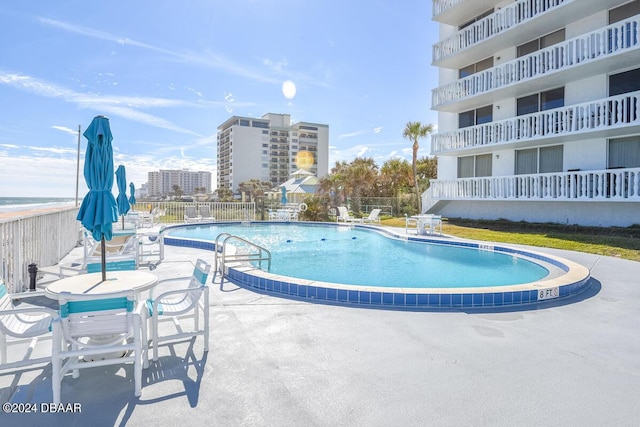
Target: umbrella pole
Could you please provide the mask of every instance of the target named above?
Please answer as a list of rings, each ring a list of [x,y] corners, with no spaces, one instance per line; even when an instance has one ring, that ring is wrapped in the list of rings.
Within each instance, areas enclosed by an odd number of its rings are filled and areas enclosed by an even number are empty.
[[[106,244],[104,236],[101,239],[101,254],[102,274],[102,282],[106,281]]]

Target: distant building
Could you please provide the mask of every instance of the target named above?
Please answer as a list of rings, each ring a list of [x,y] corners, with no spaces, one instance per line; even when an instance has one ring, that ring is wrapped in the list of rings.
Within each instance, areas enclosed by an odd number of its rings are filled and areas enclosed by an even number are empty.
[[[627,226],[640,222],[640,64],[640,1],[618,0],[541,1],[523,0],[433,0],[433,19],[440,24],[439,40],[433,47],[432,64],[439,68],[439,86],[432,90],[431,107],[438,112],[438,133],[431,136],[431,153],[438,157],[438,177],[423,196],[423,210],[451,217],[561,223],[606,226]]]
[[[317,177],[327,176],[329,170],[328,159],[328,125],[305,122],[291,123],[290,115],[269,113],[260,118],[233,116],[218,127],[217,142],[217,187],[236,191],[240,183],[254,179],[270,182],[274,187],[288,180],[292,172],[302,168]]]
[[[212,176],[211,172],[202,171],[174,170],[161,170],[148,173],[148,197],[161,197],[166,196],[174,192],[174,185],[178,185],[184,195],[194,195],[197,188],[204,188],[206,194],[211,193],[212,183]]]

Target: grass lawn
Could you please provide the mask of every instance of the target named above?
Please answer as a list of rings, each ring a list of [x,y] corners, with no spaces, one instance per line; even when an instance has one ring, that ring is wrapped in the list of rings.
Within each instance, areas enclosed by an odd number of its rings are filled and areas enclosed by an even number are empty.
[[[640,226],[636,226],[624,228],[618,227],[601,228],[597,227],[566,226],[557,224],[543,224],[505,221],[506,220],[490,221],[482,221],[452,219],[443,221],[443,233],[457,237],[483,241],[488,241],[519,244],[541,247],[569,250],[622,258],[636,261],[640,261]],[[405,227],[405,218],[390,218],[381,220],[381,225],[400,227]]]

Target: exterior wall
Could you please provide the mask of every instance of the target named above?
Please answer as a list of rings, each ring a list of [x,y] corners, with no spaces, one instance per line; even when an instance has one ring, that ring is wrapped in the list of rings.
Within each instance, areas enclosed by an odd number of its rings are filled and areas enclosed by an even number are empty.
[[[297,157],[301,147],[311,153],[314,163],[307,168],[319,177],[328,174],[328,125],[302,122],[292,124],[290,115],[267,113],[261,119],[233,116],[218,127],[217,153],[218,186],[235,191],[242,182],[254,179],[271,182],[274,187],[287,181],[293,171],[301,168],[308,169],[297,165],[310,158],[305,156]],[[309,131],[308,126],[316,129]]]
[[[196,188],[205,188],[205,193],[211,193],[212,176],[210,172],[204,171],[170,170],[161,170],[148,173],[148,196],[153,197],[165,196],[173,192],[173,186],[178,185],[185,195],[189,195],[193,194]]]
[[[640,135],[640,97],[636,91],[614,96],[609,94],[609,75],[640,68],[640,31],[640,18],[636,15],[614,24],[609,24],[609,9],[628,3],[624,0],[607,0],[551,1],[546,9],[541,4],[522,0],[488,1],[482,4],[495,7],[493,13],[460,31],[458,27],[474,17],[464,8],[473,8],[473,13],[482,13],[480,4],[469,0],[452,2],[434,0],[439,9],[440,41],[434,47],[434,64],[439,67],[439,84],[433,91],[432,104],[438,115],[438,133],[432,136],[432,155],[438,155],[438,178],[423,197],[425,210],[447,216],[603,225],[629,225],[640,222],[637,218],[640,196],[637,165],[629,168],[615,181],[610,177],[624,169],[608,170],[609,139]],[[562,145],[562,169],[547,175],[515,175],[517,150]],[[563,106],[518,116],[517,106],[518,98],[564,87]],[[499,180],[458,179],[458,158],[491,154],[491,177],[506,177]],[[517,58],[517,46],[547,35],[564,27],[564,41]],[[492,104],[491,122],[458,129],[458,114]],[[489,57],[493,57],[493,66],[459,79],[459,70]],[[534,3],[539,16],[517,16],[513,22],[503,9],[529,11]],[[584,184],[579,190],[571,186],[574,178]],[[593,178],[601,184],[596,190]]]
[[[512,221],[519,221],[543,223],[555,223],[573,225],[597,226],[601,227],[612,226],[627,227],[638,223],[639,203],[593,202],[538,202],[532,201],[522,202],[500,201],[446,201],[444,206],[438,208],[438,213],[448,218],[482,219],[491,220],[504,219]]]

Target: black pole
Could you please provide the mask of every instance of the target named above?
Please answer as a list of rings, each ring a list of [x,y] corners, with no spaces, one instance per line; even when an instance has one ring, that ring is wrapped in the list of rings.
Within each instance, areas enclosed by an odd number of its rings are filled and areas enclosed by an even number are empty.
[[[102,281],[106,281],[106,244],[104,236],[102,236],[101,241],[101,251],[102,277]]]

